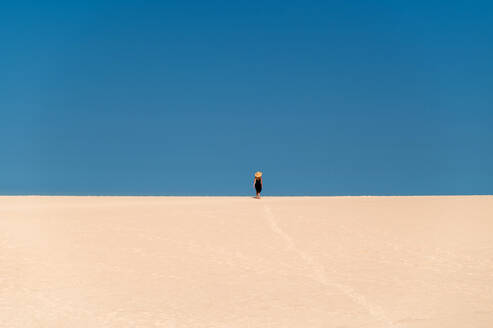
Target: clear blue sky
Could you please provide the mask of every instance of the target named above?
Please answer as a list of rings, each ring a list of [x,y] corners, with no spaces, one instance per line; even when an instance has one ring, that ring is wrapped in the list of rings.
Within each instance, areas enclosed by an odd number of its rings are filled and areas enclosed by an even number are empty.
[[[252,180],[254,171],[264,170],[264,195],[386,195],[493,194],[493,2],[465,1],[103,1],[13,1],[0,4],[0,194],[240,195],[253,194]]]

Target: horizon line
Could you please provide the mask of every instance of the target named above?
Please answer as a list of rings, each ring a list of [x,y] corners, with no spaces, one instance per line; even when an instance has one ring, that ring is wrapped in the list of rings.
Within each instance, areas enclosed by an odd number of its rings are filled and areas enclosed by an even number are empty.
[[[146,194],[142,195],[134,194],[64,194],[0,194],[0,197],[173,197],[190,198],[194,197],[196,198],[203,197],[214,198],[212,197],[221,198],[232,198],[255,197],[251,195],[176,195]],[[340,194],[342,195],[271,195],[261,196],[262,198],[279,197],[356,197],[458,197],[493,196],[493,194],[408,194],[410,195],[402,194],[371,194],[347,195]]]

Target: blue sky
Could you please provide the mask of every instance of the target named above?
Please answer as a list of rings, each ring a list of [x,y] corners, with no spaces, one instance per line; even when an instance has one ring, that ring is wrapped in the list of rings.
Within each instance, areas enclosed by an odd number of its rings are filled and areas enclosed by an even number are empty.
[[[0,150],[0,194],[135,195],[252,195],[253,172],[264,170],[264,195],[390,195],[493,194],[493,3],[485,1],[415,1],[411,2],[367,1],[130,1],[32,2],[14,1],[0,4]]]

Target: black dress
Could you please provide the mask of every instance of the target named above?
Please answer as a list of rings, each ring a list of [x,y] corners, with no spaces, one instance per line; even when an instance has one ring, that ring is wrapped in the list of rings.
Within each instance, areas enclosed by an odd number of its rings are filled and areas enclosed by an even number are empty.
[[[255,184],[255,188],[257,193],[260,193],[262,189],[261,179],[260,181],[260,179],[256,179]]]

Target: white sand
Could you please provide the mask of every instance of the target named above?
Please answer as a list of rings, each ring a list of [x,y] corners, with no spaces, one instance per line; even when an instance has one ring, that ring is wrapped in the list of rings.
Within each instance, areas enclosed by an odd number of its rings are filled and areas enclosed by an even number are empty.
[[[455,327],[466,328],[493,327],[493,196],[451,197],[270,197],[258,200],[248,197],[0,197],[0,327],[187,327],[261,328],[288,327],[298,328],[317,327]]]

